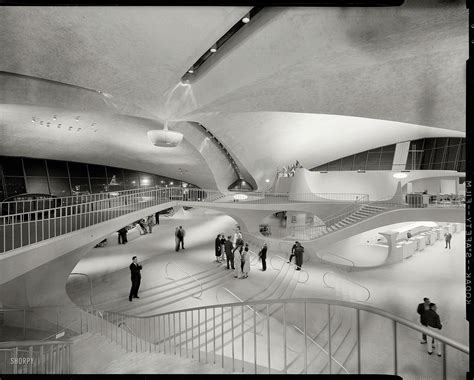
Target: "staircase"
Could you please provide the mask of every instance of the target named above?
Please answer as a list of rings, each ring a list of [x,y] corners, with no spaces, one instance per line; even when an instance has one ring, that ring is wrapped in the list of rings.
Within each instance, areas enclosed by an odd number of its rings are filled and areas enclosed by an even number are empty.
[[[211,374],[232,373],[228,369],[186,358],[155,352],[140,353],[134,352],[128,352],[116,344],[108,341],[104,336],[97,334],[86,333],[72,339],[74,343],[72,346],[72,366],[71,373],[76,374],[86,374],[90,373],[105,374],[179,374],[183,373],[190,374]]]
[[[325,226],[309,227],[304,232],[306,239],[314,239],[342,229],[367,219],[388,210],[386,207],[377,206],[369,205],[363,205],[358,209],[354,212],[349,213],[341,215],[337,217],[325,221]]]

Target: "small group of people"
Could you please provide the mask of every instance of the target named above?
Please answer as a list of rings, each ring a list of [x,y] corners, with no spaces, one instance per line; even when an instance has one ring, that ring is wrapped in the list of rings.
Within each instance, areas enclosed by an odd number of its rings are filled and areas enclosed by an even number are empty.
[[[233,239],[231,235],[228,235],[226,240],[224,233],[218,234],[215,240],[215,257],[217,263],[226,263],[226,269],[231,269],[235,271],[234,276],[236,278],[243,279],[248,278],[250,270],[250,251],[248,243],[244,242],[239,226],[237,226]],[[266,259],[267,245],[265,243],[259,252],[259,258],[262,262],[262,271],[266,271]]]
[[[439,315],[437,313],[437,308],[436,304],[431,302],[429,298],[424,298],[422,303],[419,304],[417,308],[417,312],[420,316],[420,323],[424,326],[434,331],[443,329],[441,324]],[[441,351],[441,347],[440,342],[436,340],[429,335],[427,340],[427,335],[423,333],[422,336],[421,344],[427,344],[428,352],[429,355],[432,355],[434,347],[436,348],[438,356],[442,357]]]
[[[294,256],[295,258],[296,270],[300,271],[303,264],[303,258],[304,248],[299,241],[295,241],[294,245],[292,246],[290,258],[289,257],[288,263],[292,263],[291,262]]]
[[[183,227],[181,226],[175,228],[175,250],[177,253],[180,249],[180,248],[184,250],[184,243],[185,231]]]
[[[146,218],[147,219],[143,218],[139,221],[138,220],[138,224],[140,228],[140,232],[141,236],[143,234],[152,233],[152,228],[154,223],[153,216],[154,215],[151,215]]]
[[[277,176],[278,178],[283,177],[292,177],[295,175],[296,169],[301,168],[303,168],[304,167],[300,164],[298,160],[292,165],[287,166],[289,167],[284,167],[280,169],[277,170]]]

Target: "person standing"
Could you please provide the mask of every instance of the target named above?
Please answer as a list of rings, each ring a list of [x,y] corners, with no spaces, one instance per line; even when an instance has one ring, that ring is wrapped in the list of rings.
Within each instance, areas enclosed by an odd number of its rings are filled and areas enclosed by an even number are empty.
[[[451,249],[451,245],[450,243],[452,238],[452,234],[448,231],[444,236],[445,236],[445,240],[446,244],[445,248],[448,248],[449,245],[449,249]]]
[[[267,243],[264,243],[263,247],[262,248],[259,253],[259,258],[261,259],[262,263],[262,271],[266,271],[266,261],[267,247]]]
[[[233,244],[231,240],[231,236],[229,235],[225,243],[225,252],[227,264],[227,269],[231,269],[229,268],[231,267],[233,271],[235,269],[234,264]],[[230,267],[229,265],[230,263],[231,265]]]
[[[221,251],[221,239],[220,234],[218,234],[215,240],[215,250],[216,262],[220,263]]]
[[[427,326],[425,318],[425,314],[430,308],[429,309],[430,302],[429,298],[424,298],[423,300],[424,302],[419,304],[417,308],[417,312],[420,316],[420,322],[423,326]],[[422,333],[422,339],[420,342],[421,344],[425,344],[427,343],[427,339],[426,334]]]
[[[131,280],[132,284],[129,296],[129,301],[131,302],[133,297],[134,298],[140,298],[138,295],[138,291],[140,286],[141,280],[141,275],[140,271],[142,270],[142,266],[138,261],[137,256],[133,256],[132,258],[132,262],[129,267],[131,272]]]
[[[152,233],[153,221],[153,215],[149,215],[151,216],[148,216],[147,220],[147,224],[149,231],[149,233]]]
[[[303,262],[303,258],[304,248],[299,242],[295,245],[297,245],[295,249],[295,256],[296,266],[297,266],[296,270],[301,270],[301,269]]]
[[[225,245],[226,241],[225,236],[222,232],[220,236],[221,254],[221,261],[224,262],[226,261],[225,254]]]
[[[248,244],[245,244],[245,246],[243,254],[242,277],[243,278],[247,278],[250,271],[250,265],[249,248]]]
[[[407,240],[411,239],[412,237],[412,235],[410,229],[407,233]]]
[[[295,255],[295,250],[297,246],[300,243],[297,241],[296,240],[293,246],[292,246],[290,258],[289,257],[288,263],[291,263],[292,259]],[[296,259],[295,260],[296,262]]]
[[[175,232],[175,251],[178,252],[179,250],[179,245],[180,243],[178,235],[179,233],[179,227],[176,227]]]
[[[242,268],[241,264],[242,264],[241,256],[243,249],[243,241],[239,238],[236,243],[238,245],[233,249],[234,261],[235,272],[234,277],[237,278],[241,278],[242,272]]]
[[[179,249],[179,245],[181,245],[181,247],[184,251],[184,243],[185,231],[183,227],[181,226],[179,226],[178,233],[178,240],[179,238],[178,245],[178,251]]]
[[[437,306],[433,303],[429,303],[429,310],[425,312],[425,320],[429,329],[436,331],[442,329],[442,325],[440,321],[440,318],[436,311],[437,311]],[[428,354],[431,355],[434,344],[435,346],[435,341],[433,337],[429,336],[428,343]],[[437,354],[440,358],[442,356],[441,351],[441,346],[439,340],[436,340],[436,344]]]
[[[118,244],[125,244],[128,242],[127,237],[127,228],[126,226],[122,228],[118,231]]]

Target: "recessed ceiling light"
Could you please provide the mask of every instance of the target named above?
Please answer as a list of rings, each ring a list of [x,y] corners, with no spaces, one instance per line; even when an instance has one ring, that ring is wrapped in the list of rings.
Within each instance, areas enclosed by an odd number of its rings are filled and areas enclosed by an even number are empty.
[[[77,121],[75,122],[78,122],[80,117],[81,116],[77,116],[75,120]]]
[[[170,182],[170,185],[173,185],[173,182]]]
[[[33,117],[32,120],[33,123],[37,122],[36,121],[35,117]]]
[[[250,21],[250,17],[248,15],[246,16],[242,19],[243,24],[244,23],[248,23]]]
[[[212,47],[211,47],[210,51],[211,53],[215,53],[217,50],[218,49],[214,46]]]
[[[406,178],[408,175],[405,173],[399,172],[400,173],[395,173],[394,172],[393,177],[399,179]]]
[[[268,183],[270,182],[270,179],[266,179],[265,182]]]
[[[55,114],[53,117],[53,120],[57,120],[57,116]]]
[[[195,72],[193,71],[195,70],[191,69],[187,71],[189,72],[188,73],[192,74]]]

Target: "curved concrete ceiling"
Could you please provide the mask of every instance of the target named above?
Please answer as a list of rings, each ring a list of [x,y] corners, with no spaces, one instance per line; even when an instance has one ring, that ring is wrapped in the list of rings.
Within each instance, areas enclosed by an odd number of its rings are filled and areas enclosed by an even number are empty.
[[[186,142],[182,147],[159,155],[144,137],[148,125],[158,126],[164,119],[198,121],[215,134],[262,189],[264,179],[273,177],[277,167],[299,160],[309,167],[373,147],[414,138],[427,137],[465,129],[465,64],[468,54],[468,12],[463,1],[407,0],[403,6],[390,8],[266,8],[208,60],[188,85],[179,84],[181,76],[211,45],[248,11],[249,7],[4,7],[0,13],[0,71],[28,75],[100,91],[100,96],[71,96],[66,103],[57,85],[46,85],[35,91],[36,85],[24,84],[25,88],[7,89],[9,94],[30,93],[27,103],[1,96],[0,103],[14,103],[2,107],[0,154],[33,154],[38,157],[74,160],[113,165],[175,177],[174,171],[186,164],[189,171],[184,179],[203,187],[216,187],[214,176],[227,178],[229,173],[212,173],[196,149]],[[31,118],[38,110],[34,106],[46,107],[48,114],[61,113],[73,118],[76,98],[83,115],[100,118],[107,136],[97,132],[86,138],[62,139],[31,127]],[[157,120],[125,120],[122,114]],[[315,127],[319,134],[313,138],[305,138]],[[108,103],[89,108],[96,101]],[[89,146],[80,150],[80,142]],[[16,110],[13,104],[24,104]],[[420,126],[436,127],[437,131]]]
[[[306,168],[312,168],[339,158],[393,143],[429,137],[466,137],[464,132],[389,121],[345,116],[278,112],[250,112],[248,113],[214,113],[194,115],[192,119],[210,128],[220,141],[224,141],[231,155],[237,154],[241,163],[255,179],[260,189],[264,189],[269,186],[264,180],[274,180],[278,168],[292,164],[297,160]]]
[[[96,113],[79,113],[53,108],[0,104],[0,154],[92,163],[118,167],[161,175],[189,182],[203,188],[216,188],[216,182],[213,174],[200,152],[185,138],[177,148],[156,147],[147,139],[147,131],[153,129],[161,129],[162,125],[153,120],[119,115],[107,115]],[[33,117],[37,120],[34,124]],[[43,125],[39,124],[42,119]]]

